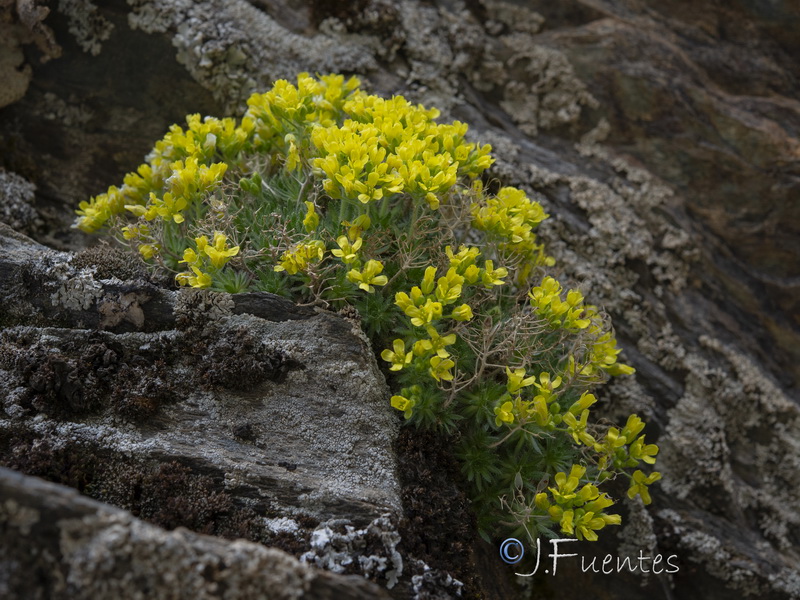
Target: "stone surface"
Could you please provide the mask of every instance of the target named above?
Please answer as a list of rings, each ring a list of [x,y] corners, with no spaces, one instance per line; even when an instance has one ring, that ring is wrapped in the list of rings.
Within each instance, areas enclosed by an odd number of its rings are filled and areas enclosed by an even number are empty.
[[[5,327],[0,334],[0,463],[70,485],[168,528],[183,525],[204,532],[309,550],[307,560],[328,566],[368,556],[365,538],[377,537],[376,564],[365,567],[363,574],[392,584],[403,571],[395,528],[402,509],[392,445],[399,424],[386,399],[389,393],[358,323],[296,305],[266,293],[240,295],[171,291],[144,282],[94,278],[99,268],[113,272],[114,264],[106,259],[100,266],[75,266],[72,254],[50,250],[0,224],[0,311]],[[347,529],[352,549],[329,557],[331,527]],[[323,536],[307,549],[304,539]]]
[[[311,568],[284,552],[242,540],[227,541],[181,529],[166,531],[135,518],[128,512],[86,498],[71,489],[0,468],[0,527],[4,531],[0,543],[0,592],[4,598],[24,598],[32,600],[151,599],[201,599],[254,600],[268,598],[291,600],[308,599],[357,599],[389,598],[385,590],[358,577],[337,575]]]
[[[724,6],[710,0],[693,3],[691,11],[681,10],[679,2],[660,2],[656,5],[638,0],[603,0],[584,3],[601,12],[601,17],[572,27],[554,28],[538,37],[537,43],[566,54],[576,74],[600,102],[598,111],[610,124],[607,144],[644,162],[650,170],[678,190],[692,220],[703,227],[705,239],[715,244],[707,259],[721,291],[757,319],[762,335],[781,351],[770,352],[779,363],[775,373],[796,391],[800,382],[800,299],[797,258],[800,253],[800,140],[799,37],[788,33],[800,27],[800,5],[792,2],[763,3],[743,1]]]
[[[333,315],[301,308],[265,293],[233,298],[226,294],[173,292],[112,279],[95,281],[91,269],[74,269],[67,254],[52,252],[20,236],[1,237],[4,317],[16,324],[3,330],[2,386],[5,418],[0,426],[12,453],[20,451],[9,431],[24,429],[41,444],[55,444],[66,438],[102,452],[164,462],[176,461],[198,472],[216,473],[237,496],[274,510],[292,508],[320,518],[347,518],[366,523],[386,512],[400,509],[391,444],[397,424],[385,401],[388,392],[358,325]],[[57,425],[30,418],[40,412],[65,419]],[[132,428],[138,408],[156,418]],[[59,429],[54,437],[47,434],[52,425]]]
[[[639,551],[677,557],[681,570],[669,576],[583,574],[576,563],[560,565],[558,577],[540,575],[526,590],[562,599],[582,593],[624,599],[657,597],[792,598],[800,596],[800,505],[800,461],[798,261],[798,45],[796,4],[785,2],[685,3],[632,0],[570,0],[563,2],[364,0],[343,6],[314,0],[294,4],[280,0],[174,2],[139,0],[55,11],[47,19],[65,56],[42,66],[24,45],[32,77],[26,97],[0,111],[2,166],[37,185],[35,208],[46,223],[37,239],[62,250],[82,248],[90,241],[68,229],[71,207],[133,169],[167,126],[189,112],[236,113],[249,93],[300,71],[356,73],[379,94],[399,93],[469,123],[476,138],[492,144],[497,161],[490,176],[534,194],[553,216],[541,229],[561,272],[611,315],[635,377],[617,380],[604,394],[603,408],[611,419],[637,412],[649,422],[648,439],[658,438],[663,479],[649,508],[628,502],[621,531],[579,551],[635,557]],[[248,437],[271,443],[261,421],[249,423],[234,405],[258,402],[227,390],[226,369],[198,374],[191,361],[224,348],[237,323],[253,324],[270,349],[286,353],[326,384],[332,371],[298,349],[309,343],[315,356],[338,358],[321,340],[306,340],[300,330],[336,332],[326,343],[352,349],[351,361],[370,374],[369,353],[343,319],[319,315],[275,322],[255,312],[266,300],[255,295],[218,304],[203,299],[203,309],[222,316],[218,330],[204,332],[190,318],[176,319],[178,295],[114,262],[47,251],[5,231],[2,251],[29,263],[28,269],[2,267],[1,319],[14,355],[50,356],[47,377],[9,374],[4,423],[27,428],[15,465],[90,492],[127,497],[116,483],[93,488],[84,478],[86,455],[39,441],[110,419],[128,440],[143,435],[135,420],[156,410],[158,419],[189,428],[199,412],[213,441],[188,466],[160,460],[141,444],[128,458],[150,457],[147,466],[116,459],[149,491],[165,478],[188,494],[218,493],[205,512],[190,505],[164,515],[146,504],[134,507],[152,520],[181,518],[222,535],[238,532],[303,553],[312,551],[312,532],[335,543],[308,556],[315,563],[343,569],[361,540],[392,570],[396,537],[383,526],[377,505],[399,507],[374,492],[379,470],[344,478],[349,495],[344,506],[314,495],[294,451],[310,443],[319,461],[348,445],[337,440],[288,439],[287,456],[261,465]],[[395,597],[455,594],[454,576],[468,594],[511,598],[495,548],[463,547],[438,571],[435,550],[446,546],[455,529],[424,503],[445,476],[446,462],[427,462],[410,443],[400,446],[422,466],[403,487],[401,513],[415,526],[403,534],[430,571],[407,558]],[[150,386],[103,363],[111,339],[119,340],[122,363],[139,355],[140,368],[186,374],[195,407],[182,402],[183,392]],[[98,407],[75,392],[77,378],[86,377],[75,352],[111,372],[96,385],[131,390]],[[355,393],[383,394],[379,375],[336,384],[327,408],[334,416]],[[317,523],[312,514],[292,515],[289,505],[344,515],[351,509],[364,518],[350,527]],[[268,500],[284,507],[256,525],[250,512],[218,519],[228,508],[267,507]],[[259,417],[296,426],[304,408],[271,412],[265,402]],[[52,394],[67,396],[80,418],[47,413]],[[279,475],[298,487],[262,497],[255,490]],[[235,456],[262,479],[226,478]],[[134,344],[157,335],[166,357]],[[264,381],[258,391],[268,399],[286,383]],[[242,421],[213,422],[220,405]],[[206,433],[196,429],[177,445],[184,450]],[[290,364],[285,377],[298,383],[306,371]],[[271,355],[254,354],[240,365],[267,364]],[[110,29],[78,26],[99,17],[114,26]],[[146,435],[157,444],[166,434],[155,426]],[[296,525],[308,533],[299,540],[290,533]],[[187,473],[202,477],[191,487]]]

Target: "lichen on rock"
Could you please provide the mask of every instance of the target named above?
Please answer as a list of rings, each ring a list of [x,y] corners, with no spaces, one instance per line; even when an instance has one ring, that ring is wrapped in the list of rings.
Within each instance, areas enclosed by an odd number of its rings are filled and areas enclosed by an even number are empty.
[[[16,231],[25,234],[30,234],[41,226],[41,221],[37,212],[33,205],[36,186],[18,175],[0,168],[0,222],[4,223]]]

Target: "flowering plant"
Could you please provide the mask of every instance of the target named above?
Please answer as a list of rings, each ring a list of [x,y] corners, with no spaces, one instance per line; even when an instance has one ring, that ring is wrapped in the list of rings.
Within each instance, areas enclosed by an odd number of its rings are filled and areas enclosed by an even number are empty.
[[[593,541],[604,526],[621,522],[619,516],[605,512],[615,501],[600,489],[609,479],[628,477],[629,496],[651,501],[647,487],[661,476],[640,471],[640,463],[653,464],[658,447],[644,442],[643,421],[633,414],[622,429],[592,421],[593,389],[611,376],[631,374],[634,369],[618,361],[619,350],[607,318],[576,289],[567,290],[548,272],[554,265],[534,231],[549,215],[519,188],[486,186],[480,177],[492,163],[489,146],[468,141],[465,123],[437,123],[438,110],[413,105],[399,95],[389,100],[361,91],[356,77],[299,75],[297,85],[279,80],[269,92],[252,95],[243,119],[188,116],[186,129],[174,124],[135,173],[127,174],[123,184],[80,204],[76,226],[89,233],[106,227],[154,268],[173,273],[177,285],[231,292],[264,290],[336,310],[350,304],[360,311],[366,331],[379,346],[396,392],[389,401],[411,423],[452,433],[485,535],[501,528],[534,536],[562,533]]]

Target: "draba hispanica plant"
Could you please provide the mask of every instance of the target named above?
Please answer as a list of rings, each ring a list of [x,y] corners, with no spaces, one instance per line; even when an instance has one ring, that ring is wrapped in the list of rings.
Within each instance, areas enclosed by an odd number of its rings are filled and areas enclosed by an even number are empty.
[[[620,524],[620,516],[606,512],[615,502],[602,487],[620,477],[629,481],[628,496],[651,502],[647,487],[661,476],[639,468],[654,464],[658,446],[645,443],[642,419],[632,414],[622,428],[592,418],[593,389],[611,376],[630,374],[634,369],[617,361],[619,351],[607,317],[574,289],[565,289],[551,274],[553,263],[534,231],[549,216],[519,188],[483,185],[480,175],[491,165],[490,147],[467,141],[465,123],[437,123],[438,110],[413,105],[401,96],[386,99],[363,92],[356,77],[299,75],[297,85],[281,80],[267,93],[251,95],[243,119],[188,116],[185,128],[174,124],[135,173],[127,174],[123,184],[80,204],[76,226],[89,233],[105,228],[157,270],[173,273],[177,285],[231,292],[266,291],[332,309],[354,307],[388,367],[396,393],[389,401],[412,424],[450,433],[472,492],[482,535],[564,535],[593,541],[604,526]]]

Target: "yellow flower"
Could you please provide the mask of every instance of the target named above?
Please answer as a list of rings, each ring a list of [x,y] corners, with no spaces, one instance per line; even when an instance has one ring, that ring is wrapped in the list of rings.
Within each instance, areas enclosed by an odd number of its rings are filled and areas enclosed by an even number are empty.
[[[319,224],[320,219],[318,214],[316,212],[314,203],[310,201],[304,201],[307,208],[307,212],[305,217],[303,221],[303,225],[307,232],[311,233],[316,230]]]
[[[350,264],[357,260],[358,256],[357,254],[363,243],[363,239],[360,237],[355,240],[351,245],[351,243],[347,236],[341,236],[336,240],[340,248],[331,250],[331,254],[341,259],[346,264]]]
[[[205,245],[203,251],[210,257],[213,267],[220,269],[232,257],[238,254],[240,247],[236,246],[232,248],[226,248],[227,241],[227,237],[220,232],[215,232],[213,245]]]
[[[627,493],[628,497],[632,499],[637,495],[641,497],[644,504],[651,504],[651,498],[649,493],[648,486],[661,479],[661,474],[658,472],[654,472],[647,476],[640,470],[638,470],[633,473],[631,485]]]
[[[434,289],[436,272],[436,267],[430,266],[426,268],[422,282],[420,287],[423,294],[427,295],[432,293]]]
[[[284,136],[284,140],[288,145],[288,151],[285,165],[287,170],[291,172],[299,169],[300,165],[300,157],[296,143],[296,137],[292,134],[287,134]]]
[[[428,192],[425,196],[425,199],[429,206],[432,210],[436,210],[439,208],[440,204],[438,197],[432,192]]]
[[[576,497],[575,491],[586,471],[586,467],[578,465],[573,465],[569,474],[562,472],[557,473],[554,478],[558,488],[548,487],[554,498],[559,504],[566,504]]]
[[[200,288],[206,288],[211,286],[212,282],[211,276],[207,273],[201,272],[198,268],[193,266],[192,269],[196,276],[192,283],[191,283],[193,287]]]
[[[623,429],[622,434],[626,438],[626,442],[629,444],[633,442],[638,434],[644,429],[645,425],[644,422],[637,415],[633,414],[629,416],[625,426]]]
[[[412,415],[413,408],[417,401],[405,397],[400,395],[393,395],[390,401],[392,407],[405,413],[405,419],[409,419]]]
[[[659,449],[656,444],[645,444],[644,442],[645,436],[640,436],[637,440],[630,445],[629,451],[631,458],[642,461],[648,464],[654,464],[656,461],[655,457],[658,453]]]
[[[209,242],[208,238],[205,236],[201,236],[194,239],[197,248],[197,252],[202,254],[207,246]]]
[[[288,250],[284,252],[278,264],[272,270],[279,272],[285,271],[291,275],[307,270],[311,262],[321,260],[324,256],[325,247],[323,241],[317,240],[311,242],[298,244],[293,250]]]
[[[508,274],[507,269],[501,267],[494,270],[493,261],[488,259],[485,263],[485,268],[482,274],[482,281],[485,287],[490,288],[494,286],[499,286],[504,284],[503,278]]]
[[[383,264],[376,260],[369,260],[363,268],[361,272],[355,269],[351,270],[347,276],[348,280],[359,285],[359,288],[369,293],[373,293],[375,289],[371,286],[383,286],[388,282],[388,278],[384,275],[379,275],[383,269]]]
[[[589,411],[588,409],[584,409],[581,414],[579,421],[573,413],[569,412],[563,416],[563,420],[567,427],[575,442],[578,444],[582,443],[592,448],[596,442],[594,439],[586,430]]]
[[[365,214],[359,216],[351,223],[347,221],[343,221],[341,224],[348,228],[348,238],[354,241],[360,238],[363,232],[367,230],[371,225],[371,220],[369,216]]]
[[[458,274],[455,269],[451,267],[444,277],[440,277],[438,281],[435,294],[437,299],[445,306],[454,302],[460,297],[464,280],[464,277]]]
[[[422,306],[416,307],[412,304],[407,304],[403,303],[405,307],[404,310],[405,314],[411,318],[412,324],[418,327],[432,322],[441,318],[443,313],[442,303],[433,301],[429,297]],[[412,297],[415,290],[420,289],[415,286],[412,290]],[[402,296],[400,300],[405,300]]]
[[[212,277],[207,273],[202,272],[197,266],[191,266],[193,274],[188,272],[183,272],[176,275],[176,279],[180,285],[189,285],[195,288],[206,288],[212,285]]]
[[[444,359],[438,356],[431,357],[430,362],[431,368],[428,370],[432,377],[438,381],[444,380],[445,381],[452,381],[454,377],[450,370],[456,365],[450,358]]]
[[[152,244],[143,244],[138,247],[139,254],[140,253],[144,259],[148,260],[153,258],[157,254],[158,250],[157,246]]]
[[[446,346],[454,344],[456,341],[456,335],[452,333],[441,337],[434,327],[426,324],[426,330],[430,338],[429,340],[421,340],[416,343],[421,344],[419,348],[428,351],[433,351],[441,358],[446,358],[451,355],[445,350]],[[415,353],[420,354],[420,352]]]
[[[183,258],[180,262],[184,262],[191,266],[191,265],[195,264],[199,261],[199,257],[192,248],[185,249],[183,254]]]
[[[445,247],[445,251],[450,263],[450,267],[455,269],[461,275],[465,275],[466,269],[471,266],[474,265],[475,261],[480,254],[480,250],[474,247],[460,246],[458,254],[454,254],[450,245]]]
[[[121,231],[125,240],[131,240],[138,237],[144,237],[149,235],[150,231],[149,227],[145,223],[140,225],[135,225],[123,227]]]
[[[597,401],[596,397],[592,394],[587,392],[583,392],[580,398],[569,408],[569,412],[575,415],[581,414],[585,410],[589,408]]]
[[[456,308],[452,310],[451,316],[454,320],[461,321],[470,321],[473,317],[473,313],[471,307],[465,303]]]
[[[552,381],[550,378],[550,374],[546,372],[542,372],[539,376],[539,381],[534,383],[536,387],[540,392],[548,397],[552,394],[553,390],[561,386],[562,380],[561,376],[557,376]]]
[[[389,370],[396,371],[402,370],[404,366],[408,365],[411,361],[413,357],[413,353],[409,352],[405,353],[405,342],[401,339],[395,339],[393,343],[393,351],[386,349],[381,353],[381,357],[392,365]]]
[[[526,377],[526,370],[523,368],[517,368],[512,372],[510,368],[506,366],[507,384],[507,389],[510,394],[515,394],[523,388],[534,384],[536,380],[536,376]]]
[[[503,423],[514,423],[514,416],[513,412],[514,404],[508,400],[500,406],[495,408],[494,411],[496,416],[495,423],[498,428]]]

